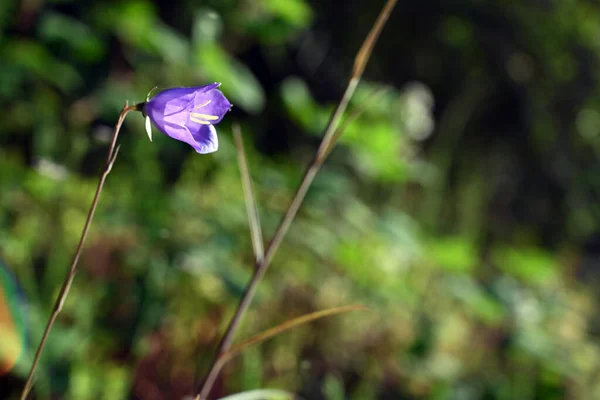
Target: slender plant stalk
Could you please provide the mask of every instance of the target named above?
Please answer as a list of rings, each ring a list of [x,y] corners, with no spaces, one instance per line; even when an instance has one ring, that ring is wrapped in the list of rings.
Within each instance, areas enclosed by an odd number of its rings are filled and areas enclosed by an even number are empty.
[[[250,304],[260,283],[299,209],[309,188],[332,146],[339,123],[361,78],[373,48],[397,1],[398,0],[388,0],[383,8],[356,56],[352,74],[346,89],[329,122],[324,134],[322,141],[312,162],[309,166],[297,191],[286,213],[266,249],[264,259],[256,263],[254,273],[219,345],[214,362],[195,400],[206,400],[222,367],[222,363],[218,363],[219,357],[229,349],[242,319]]]
[[[137,110],[136,106],[130,106],[126,103],[115,126],[104,169],[102,173],[92,202],[83,229],[81,236],[70,267],[66,275],[41,339],[39,344],[24,388],[21,396],[21,400],[25,400],[30,392],[33,385],[34,375],[51,330],[65,302],[77,269],[77,264],[83,248],[105,181],[112,168],[118,154],[120,148],[116,144],[119,132],[126,116],[130,111]]]
[[[234,140],[238,157],[238,161],[241,177],[250,230],[251,238],[255,256],[255,262],[260,263],[264,257],[264,245],[257,204],[254,193],[249,168],[245,154],[241,130],[238,124],[233,124],[233,130]]]

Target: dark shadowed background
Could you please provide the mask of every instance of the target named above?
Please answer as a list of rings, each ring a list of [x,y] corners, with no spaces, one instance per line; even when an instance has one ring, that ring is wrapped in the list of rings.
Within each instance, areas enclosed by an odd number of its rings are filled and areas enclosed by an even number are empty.
[[[382,34],[351,106],[356,106],[378,88],[388,87],[348,129],[313,185],[242,326],[240,340],[307,312],[359,302],[371,308],[308,324],[252,348],[228,364],[213,392],[213,398],[256,388],[283,389],[309,400],[474,399],[600,399],[599,294],[600,280],[600,74],[600,5],[594,1],[400,0]],[[252,248],[230,124],[241,123],[266,238],[274,231],[316,149],[324,127],[347,82],[355,55],[384,1],[236,0],[97,0],[1,0],[0,9],[0,301],[0,399],[17,399],[47,318],[78,241],[106,154],[111,130],[125,101],[142,102],[152,87],[195,86],[217,81],[235,106],[219,127],[220,151],[204,156],[156,131],[150,144],[140,115],[130,114],[120,135],[120,155],[106,184],[72,291],[45,350],[34,390],[33,399],[183,399],[207,371],[217,342],[252,272]]]

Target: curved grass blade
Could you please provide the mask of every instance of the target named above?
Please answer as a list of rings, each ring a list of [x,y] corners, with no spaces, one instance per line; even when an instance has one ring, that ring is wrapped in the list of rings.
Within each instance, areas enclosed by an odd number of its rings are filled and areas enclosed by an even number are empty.
[[[230,347],[227,351],[222,353],[216,361],[210,375],[207,378],[207,380],[214,381],[225,363],[252,346],[263,342],[279,334],[298,326],[326,317],[347,312],[363,310],[369,309],[365,306],[361,305],[352,305],[348,306],[336,307],[310,313],[287,321],[281,324],[267,330],[245,341]],[[198,394],[193,400],[199,400],[203,399],[202,394]]]
[[[272,389],[257,389],[239,393],[218,399],[221,400],[290,400],[299,399],[295,395],[284,391]]]
[[[267,330],[247,340],[235,345],[231,346],[229,350],[220,357],[226,362],[251,347],[274,337],[284,332],[304,324],[323,318],[343,313],[369,309],[365,306],[361,305],[351,305],[332,308],[314,312],[289,320],[281,324]]]

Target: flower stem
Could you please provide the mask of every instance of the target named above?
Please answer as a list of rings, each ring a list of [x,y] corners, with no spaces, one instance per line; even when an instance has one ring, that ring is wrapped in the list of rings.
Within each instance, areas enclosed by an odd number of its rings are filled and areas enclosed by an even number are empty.
[[[278,250],[305,197],[308,190],[339,135],[336,134],[340,121],[359,83],[374,46],[397,1],[398,0],[387,0],[384,6],[356,56],[352,74],[345,91],[332,116],[325,131],[324,136],[313,160],[307,170],[285,215],[268,245],[262,260],[258,260],[255,265],[255,271],[219,345],[216,355],[210,370],[194,400],[206,400],[224,364],[221,356],[229,350],[241,321],[251,302],[258,286],[265,274],[274,256]]]
[[[222,355],[229,349],[242,319],[250,304],[260,283],[299,209],[309,188],[325,159],[324,155],[329,143],[325,138],[333,136],[326,134],[316,155],[306,172],[300,185],[285,215],[268,245],[263,259],[255,263],[255,271],[218,347],[216,358],[198,395],[194,400],[205,400],[209,393],[224,363],[220,360]],[[358,82],[352,78],[328,126],[327,133],[331,126],[337,125],[355,89]]]
[[[116,146],[118,135],[126,115],[131,111],[137,110],[137,106],[130,106],[126,103],[115,126],[104,169],[100,177],[96,192],[90,207],[82,233],[70,267],[66,275],[41,339],[39,344],[25,385],[21,396],[21,400],[25,400],[31,390],[33,383],[34,375],[51,330],[65,302],[77,269],[77,264],[81,254],[99,199],[101,193],[106,179],[112,168],[119,151],[119,146]]]

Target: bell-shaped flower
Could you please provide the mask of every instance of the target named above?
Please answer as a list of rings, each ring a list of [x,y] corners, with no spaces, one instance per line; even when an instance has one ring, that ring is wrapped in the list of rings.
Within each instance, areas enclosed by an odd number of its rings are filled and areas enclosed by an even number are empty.
[[[157,94],[146,102],[143,107],[143,112],[146,117],[146,129],[152,141],[150,121],[162,132],[171,137],[189,144],[199,153],[204,154],[214,152],[218,149],[218,139],[214,125],[220,122],[224,116],[231,108],[231,104],[218,89],[221,83],[214,83],[209,85],[197,87],[167,89]]]

